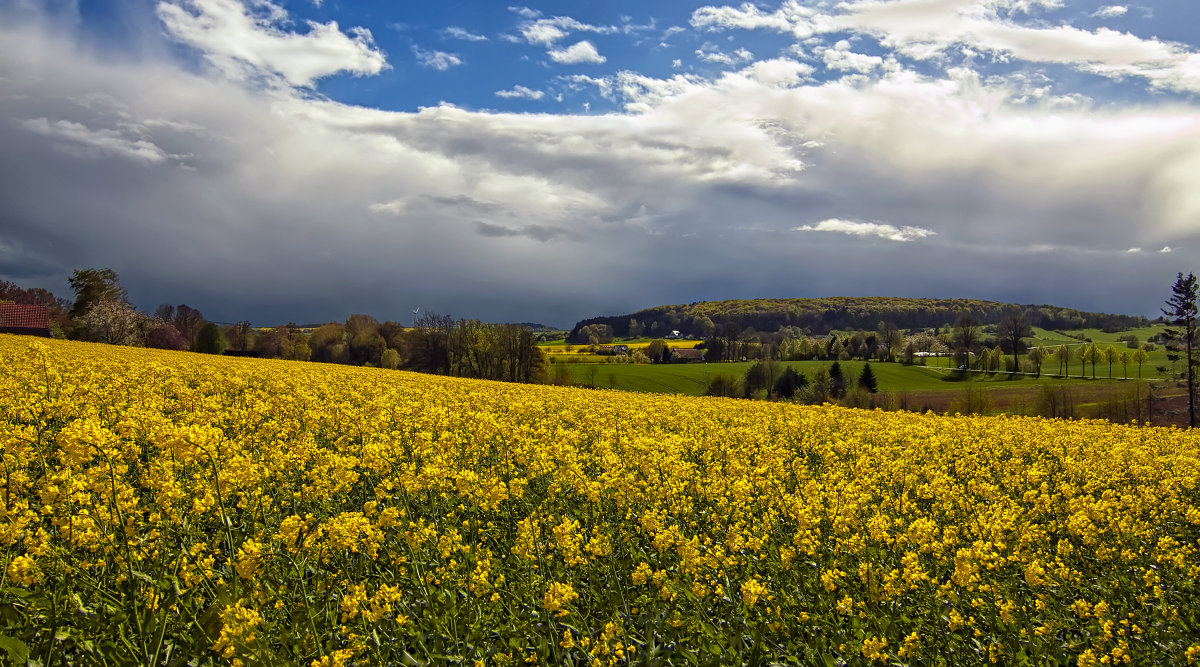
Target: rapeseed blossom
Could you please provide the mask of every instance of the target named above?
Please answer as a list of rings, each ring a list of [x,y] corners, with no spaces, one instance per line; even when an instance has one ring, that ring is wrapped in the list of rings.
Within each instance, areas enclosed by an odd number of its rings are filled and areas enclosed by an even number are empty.
[[[146,665],[184,654],[225,664],[394,664],[408,661],[616,665],[632,661],[711,664],[870,662],[989,664],[1014,660],[1109,664],[1191,663],[1200,660],[1194,620],[1200,612],[1200,438],[1192,431],[1024,418],[951,417],[491,383],[382,370],[210,356],[0,336],[0,575],[0,631],[45,664],[96,660]]]

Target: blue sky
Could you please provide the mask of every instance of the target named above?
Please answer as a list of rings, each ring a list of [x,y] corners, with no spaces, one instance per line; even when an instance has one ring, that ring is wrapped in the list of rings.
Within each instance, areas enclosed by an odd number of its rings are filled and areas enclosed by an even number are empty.
[[[537,320],[565,326],[585,316],[705,299],[832,295],[961,296],[1154,315],[1176,273],[1195,270],[1200,225],[1200,4],[1187,0],[1134,4],[1048,0],[886,0],[719,2],[446,3],[247,0],[0,1],[0,237],[0,278],[66,293],[66,275],[79,266],[112,266],[139,307],[185,302],[222,321],[341,320],[354,311],[401,321],[413,307],[498,321]]]

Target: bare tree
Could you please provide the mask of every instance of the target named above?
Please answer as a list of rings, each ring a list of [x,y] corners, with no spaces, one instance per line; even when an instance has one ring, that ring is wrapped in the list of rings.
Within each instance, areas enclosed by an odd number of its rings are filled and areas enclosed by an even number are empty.
[[[1013,363],[1013,368],[1019,370],[1018,354],[1022,343],[1022,339],[1033,335],[1032,329],[1023,312],[1014,309],[1010,311],[1002,318],[997,327],[997,335],[999,339],[1005,341],[1011,348]]]

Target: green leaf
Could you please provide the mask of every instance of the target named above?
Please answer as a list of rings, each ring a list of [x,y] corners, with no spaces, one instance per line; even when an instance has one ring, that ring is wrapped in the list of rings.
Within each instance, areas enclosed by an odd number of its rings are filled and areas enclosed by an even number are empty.
[[[28,660],[29,648],[23,641],[0,634],[0,649],[3,649],[7,654],[11,664],[23,664]]]

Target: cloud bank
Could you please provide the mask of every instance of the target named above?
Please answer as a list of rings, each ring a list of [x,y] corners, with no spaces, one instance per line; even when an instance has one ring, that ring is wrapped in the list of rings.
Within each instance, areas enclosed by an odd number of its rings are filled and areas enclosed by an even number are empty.
[[[1177,44],[1096,30],[1033,27],[1014,18],[1050,10],[1046,3],[948,1],[955,11],[932,14],[914,0],[844,3],[825,13],[801,4],[701,8],[690,17],[699,41],[733,30],[769,30],[798,44],[780,53],[734,46],[703,51],[728,56],[711,76],[685,70],[656,76],[627,69],[564,76],[558,64],[603,63],[603,55],[576,34],[611,35],[610,28],[518,9],[514,19],[526,45],[548,52],[556,78],[537,88],[508,82],[483,89],[493,103],[520,99],[548,106],[555,92],[593,96],[614,106],[607,114],[519,113],[441,104],[403,112],[342,103],[313,91],[323,78],[368,75],[392,66],[366,30],[316,22],[298,25],[275,3],[161,2],[156,12],[172,43],[194,50],[195,64],[171,54],[102,58],[70,33],[38,22],[0,21],[0,167],[7,176],[0,199],[2,278],[65,290],[65,275],[81,265],[116,268],[140,307],[184,300],[215,320],[264,322],[338,320],[355,311],[395,319],[415,307],[498,321],[539,320],[566,326],[585,316],[702,299],[837,295],[956,296],[1053,303],[1109,311],[1154,313],[1158,298],[1200,237],[1200,113],[1188,99],[1100,105],[1046,91],[1027,73],[1000,77],[958,61],[942,69],[915,67],[961,47],[1109,76],[1139,76],[1149,88],[1187,89],[1190,52]],[[425,66],[464,72],[477,61],[412,47]]]

